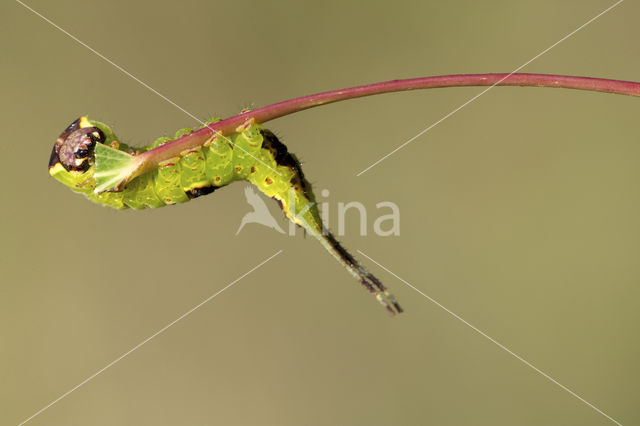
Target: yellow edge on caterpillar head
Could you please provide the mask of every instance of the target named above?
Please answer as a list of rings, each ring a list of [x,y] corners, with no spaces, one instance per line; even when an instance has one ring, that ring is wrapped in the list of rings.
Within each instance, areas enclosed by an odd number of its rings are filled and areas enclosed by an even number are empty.
[[[54,177],[58,174],[61,173],[66,172],[66,170],[59,161],[54,166],[49,168],[49,172],[52,177]]]
[[[86,116],[81,116],[80,119],[79,127],[82,128],[93,127],[93,125]]]
[[[49,168],[50,175],[76,192],[85,192],[89,189],[87,185],[92,185],[93,167],[85,172],[79,172],[67,171],[62,164],[58,162],[53,166]]]

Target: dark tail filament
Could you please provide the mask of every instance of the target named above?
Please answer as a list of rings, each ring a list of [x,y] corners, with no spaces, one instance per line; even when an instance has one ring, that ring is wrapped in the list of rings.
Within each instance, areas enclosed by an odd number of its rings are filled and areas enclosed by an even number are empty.
[[[404,312],[398,303],[395,298],[376,277],[365,269],[336,239],[330,232],[326,231],[320,238],[322,243],[331,253],[351,274],[355,276],[368,291],[373,294],[391,315]]]

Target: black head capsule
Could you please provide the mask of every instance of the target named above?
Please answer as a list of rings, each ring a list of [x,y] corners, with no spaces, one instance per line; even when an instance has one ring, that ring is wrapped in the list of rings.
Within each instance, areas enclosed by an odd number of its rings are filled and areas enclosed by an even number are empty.
[[[54,167],[58,162],[68,171],[77,171],[84,172],[93,164],[94,158],[94,150],[96,143],[105,141],[105,135],[98,127],[81,127],[82,119],[78,119],[67,127],[58,138],[53,148],[49,164],[49,168]]]

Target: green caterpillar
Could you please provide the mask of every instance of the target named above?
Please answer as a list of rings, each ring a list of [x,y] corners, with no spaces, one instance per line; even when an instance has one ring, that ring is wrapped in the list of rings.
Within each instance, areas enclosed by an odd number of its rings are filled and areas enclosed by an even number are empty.
[[[278,202],[288,219],[302,227],[322,244],[392,315],[403,310],[382,283],[349,254],[323,225],[310,184],[305,178],[298,160],[273,133],[250,120],[230,135],[212,137],[201,146],[183,151],[180,156],[164,161],[155,169],[136,177],[117,190],[106,191],[125,173],[135,155],[148,151],[174,139],[161,137],[147,147],[133,148],[119,142],[112,130],[107,125],[81,117],[69,125],[56,140],[49,160],[49,171],[52,177],[97,203],[120,209],[142,209],[182,203],[214,191],[235,181],[249,181],[265,194]],[[174,140],[194,130],[190,129],[181,129],[176,134]]]

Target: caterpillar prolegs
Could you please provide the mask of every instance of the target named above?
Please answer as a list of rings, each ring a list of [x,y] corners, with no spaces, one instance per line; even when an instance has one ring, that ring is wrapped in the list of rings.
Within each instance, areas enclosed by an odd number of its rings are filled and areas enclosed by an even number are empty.
[[[193,129],[180,129],[173,138],[160,138],[146,147],[132,148],[119,142],[112,130],[107,125],[81,117],[69,125],[55,141],[49,164],[49,171],[52,176],[76,192],[81,193],[94,202],[119,209],[142,209],[182,203],[214,191],[235,181],[247,180],[266,195],[276,200],[289,220],[302,227],[315,238],[392,314],[403,312],[401,307],[378,279],[366,270],[335,238],[322,224],[311,185],[305,178],[298,160],[273,133],[251,120],[238,128],[235,133],[226,136],[214,135],[202,145],[181,152],[179,156],[161,162],[158,167],[135,178],[116,190],[104,191],[121,180],[122,176],[131,174],[135,156],[190,133]]]

